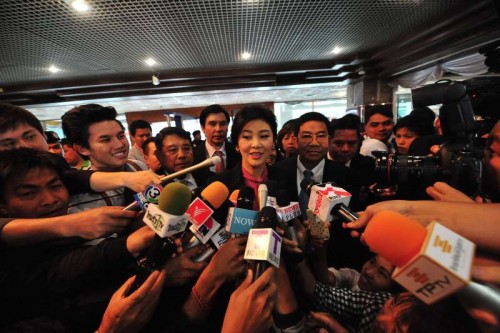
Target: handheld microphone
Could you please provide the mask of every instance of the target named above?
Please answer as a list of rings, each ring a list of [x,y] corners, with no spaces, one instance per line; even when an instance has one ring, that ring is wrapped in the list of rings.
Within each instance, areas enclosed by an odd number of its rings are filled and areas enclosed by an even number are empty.
[[[165,176],[159,179],[163,183],[185,175],[193,171],[195,171],[202,168],[209,167],[216,165],[221,163],[221,160],[219,156],[213,156],[197,164],[179,171]]]
[[[227,198],[229,191],[223,183],[216,181],[207,186],[193,201],[189,206],[186,212],[192,224],[189,230],[193,233],[187,240],[183,241],[183,248],[186,250],[196,246],[201,243],[205,244],[220,226],[220,225],[212,216],[215,210],[219,208]]]
[[[279,266],[282,240],[280,236],[276,233],[275,229],[278,223],[278,219],[276,211],[273,207],[265,206],[259,213],[259,217],[257,221],[254,225],[249,234],[245,251],[244,259],[252,261],[254,274],[253,278],[254,282],[265,270],[270,264],[278,268]]]
[[[254,200],[254,192],[252,188],[248,186],[244,186],[240,188],[236,207],[230,207],[228,213],[225,230],[233,235],[239,235],[248,234],[258,217],[258,212],[253,210]]]
[[[268,190],[267,185],[263,184],[260,184],[258,188],[258,194],[259,210],[260,210],[267,205],[268,195]]]
[[[298,239],[297,234],[293,226],[294,219],[301,216],[300,208],[298,202],[291,203],[289,199],[288,193],[283,188],[277,192],[276,201],[277,205],[276,210],[279,218],[280,224],[285,233],[285,237],[289,239],[298,243]]]
[[[339,203],[334,206],[331,213],[339,217],[343,222],[348,223],[356,221],[359,217],[359,215],[343,203]]]
[[[248,186],[245,185],[240,188],[238,198],[237,196],[236,207],[243,209],[252,210],[253,210],[254,200],[254,192],[252,188]]]
[[[343,203],[347,206],[351,198],[351,194],[342,188],[336,186],[336,184],[331,182],[330,183],[320,184],[312,180],[304,180],[301,183],[301,189],[305,191],[309,196],[308,208],[312,210],[321,220],[328,222],[332,221],[332,216],[330,213],[335,205],[339,203]]]
[[[486,311],[496,316],[497,320],[500,320],[500,291],[496,288],[483,285],[470,281],[470,274],[475,245],[468,240],[436,222],[432,222],[425,228],[418,223],[403,215],[390,211],[381,211],[374,215],[365,229],[364,237],[371,250],[379,254],[397,267],[392,278],[425,303],[431,304],[457,291],[457,296],[465,306]]]
[[[156,234],[152,244],[149,248],[144,259],[139,262],[139,271],[131,288],[130,293],[140,287],[153,271],[159,269],[170,256],[175,252],[176,248],[173,242],[169,237],[184,231],[189,219],[185,213],[191,199],[191,193],[188,187],[179,183],[169,183],[160,195],[157,207],[154,203],[149,205],[143,220]]]
[[[234,190],[230,195],[228,199],[236,208],[237,205],[237,199],[239,195],[240,190],[238,189],[236,190]]]
[[[221,157],[215,156],[207,159],[193,166],[184,169],[172,174],[160,178],[161,185],[151,185],[142,193],[137,193],[133,196],[135,200],[124,208],[123,210],[134,211],[144,210],[147,209],[147,203],[157,203],[155,200],[159,195],[162,191],[162,186],[165,186],[166,183],[171,180],[187,174],[193,171],[203,168],[212,166],[221,163]]]
[[[214,181],[209,185],[201,192],[200,196],[193,200],[193,201],[189,206],[186,212],[189,216],[190,220],[194,225],[198,226],[204,223],[213,214],[216,209],[220,208],[229,195],[229,191],[227,187],[222,183],[218,181]]]
[[[202,252],[194,257],[192,259],[193,262],[201,262],[206,261],[211,258],[214,253],[225,243],[226,243],[229,238],[229,236],[223,228],[222,228],[215,232],[210,239],[210,246]]]

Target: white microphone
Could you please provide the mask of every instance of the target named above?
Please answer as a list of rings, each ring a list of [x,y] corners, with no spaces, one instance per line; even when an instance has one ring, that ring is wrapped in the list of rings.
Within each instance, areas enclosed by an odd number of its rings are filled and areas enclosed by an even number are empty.
[[[162,183],[163,182],[171,180],[187,174],[191,172],[202,168],[209,167],[216,165],[221,163],[221,158],[218,156],[215,156],[208,158],[204,161],[192,166],[171,174],[165,176],[159,179]]]
[[[260,184],[258,188],[258,194],[259,210],[260,210],[267,205],[268,197],[268,190],[267,185],[263,184]]]

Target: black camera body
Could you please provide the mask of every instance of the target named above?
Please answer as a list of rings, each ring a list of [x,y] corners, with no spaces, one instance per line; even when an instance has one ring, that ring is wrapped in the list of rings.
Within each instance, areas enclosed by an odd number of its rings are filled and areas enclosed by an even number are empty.
[[[383,152],[372,152],[376,159],[375,175],[379,187],[383,188],[398,185],[405,184],[418,190],[430,185],[437,181],[443,181],[469,195],[482,195],[483,149],[478,143],[477,139],[479,126],[475,119],[477,114],[493,123],[498,119],[498,112],[492,113],[490,105],[500,106],[500,77],[487,77],[468,80],[463,82],[439,81],[434,84],[412,90],[413,107],[418,107],[441,104],[439,115],[444,136],[448,139],[441,147],[438,156],[400,156]]]

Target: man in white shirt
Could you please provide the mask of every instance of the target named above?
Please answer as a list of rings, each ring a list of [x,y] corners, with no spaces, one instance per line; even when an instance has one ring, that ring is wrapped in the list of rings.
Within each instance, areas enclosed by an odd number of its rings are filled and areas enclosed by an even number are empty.
[[[360,155],[375,157],[372,153],[374,151],[378,151],[395,152],[390,142],[394,125],[393,114],[390,106],[378,105],[369,108],[365,112],[365,122],[364,127],[365,135],[365,139],[362,143],[360,150]]]
[[[144,156],[144,151],[143,153],[142,147],[144,143],[152,134],[152,130],[151,126],[147,121],[143,120],[135,120],[130,124],[129,129],[130,138],[132,143],[132,147],[130,148],[128,157],[132,160],[137,160],[146,163]]]
[[[168,175],[185,169],[193,165],[193,152],[189,133],[182,128],[174,127],[168,127],[161,130],[155,137],[156,152],[155,153],[161,165],[157,173]],[[210,175],[208,168],[203,168],[173,180],[184,184],[192,190],[205,185]]]

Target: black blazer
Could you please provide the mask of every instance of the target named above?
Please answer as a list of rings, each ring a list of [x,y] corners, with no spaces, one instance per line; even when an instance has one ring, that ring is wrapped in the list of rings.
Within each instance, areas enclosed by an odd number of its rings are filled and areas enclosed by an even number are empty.
[[[279,172],[281,177],[286,180],[286,188],[291,201],[298,201],[299,192],[297,190],[297,157],[293,157],[281,161],[274,164],[274,166]],[[341,163],[326,159],[323,174],[322,182],[326,182],[333,181],[339,186],[344,188],[347,184],[348,174],[348,170],[346,166]]]
[[[236,150],[234,145],[226,140],[225,145],[226,155],[226,170],[232,169],[235,166],[241,161],[241,155]],[[205,145],[205,140],[200,143],[200,144],[193,148],[193,164],[197,164],[204,161],[209,157]]]

